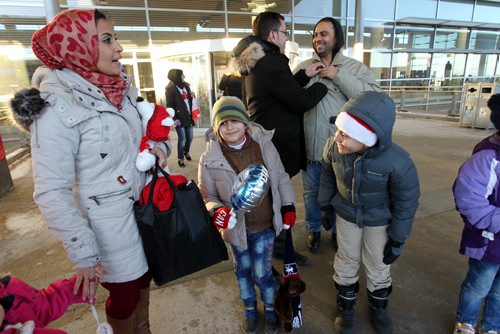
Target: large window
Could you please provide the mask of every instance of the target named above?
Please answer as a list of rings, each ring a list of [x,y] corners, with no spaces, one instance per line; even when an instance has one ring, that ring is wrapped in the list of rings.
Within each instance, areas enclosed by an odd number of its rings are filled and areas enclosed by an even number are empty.
[[[487,1],[483,0],[478,0],[475,7],[474,16],[474,21],[479,22],[499,22],[500,14],[500,2]]]
[[[474,79],[481,78],[492,78],[494,74],[497,60],[497,55],[477,54],[469,54],[467,59],[466,76]]]
[[[393,35],[393,29],[394,27],[392,23],[380,22],[366,21],[364,31],[364,49],[392,49]]]
[[[408,26],[401,25],[396,27],[396,31],[394,47],[396,49],[428,49],[432,47],[431,40],[432,42],[433,28],[420,27]]]
[[[393,78],[399,81],[400,85],[407,86],[427,86],[429,81],[425,79],[430,77],[430,70],[431,54],[427,53],[411,53],[401,52],[393,55]]]
[[[440,86],[449,86],[460,85],[464,75],[465,70],[466,56],[465,54],[455,54],[439,53],[435,53],[432,58],[431,75],[434,81],[434,84]]]
[[[388,80],[390,75],[391,53],[385,53],[374,52],[366,54],[369,58],[367,65],[371,70],[374,76],[378,80],[384,80],[382,81]]]
[[[482,50],[500,50],[500,32],[496,31],[478,31],[474,30],[471,34],[471,40],[469,49]]]
[[[346,16],[347,10],[347,0],[301,0],[299,1],[295,0],[296,5],[294,9],[294,13],[299,16],[316,17],[316,21],[323,17],[330,16],[338,17],[342,17]]]
[[[417,1],[413,0],[398,0],[396,19],[399,19],[409,17],[434,18],[436,14],[437,0],[421,0]]]
[[[381,19],[389,20],[393,20],[394,16],[394,12],[395,0],[365,0],[365,18],[370,19],[374,19],[383,20]]]
[[[466,49],[468,40],[469,33],[467,28],[459,28],[453,29],[441,28],[437,28],[436,35],[434,45],[434,49]]]
[[[463,21],[471,21],[472,17],[474,2],[469,0],[440,0],[439,4],[438,17],[440,19],[454,20]]]

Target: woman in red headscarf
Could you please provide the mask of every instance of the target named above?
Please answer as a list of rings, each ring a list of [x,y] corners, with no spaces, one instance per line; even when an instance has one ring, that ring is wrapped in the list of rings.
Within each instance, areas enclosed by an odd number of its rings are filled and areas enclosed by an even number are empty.
[[[106,303],[107,318],[116,333],[150,333],[148,315],[150,275],[133,213],[133,201],[138,198],[145,182],[145,175],[134,167],[142,135],[141,122],[136,107],[137,89],[130,87],[131,78],[122,73],[120,60],[123,49],[117,41],[113,27],[104,15],[96,10],[67,10],[57,15],[49,24],[34,33],[32,41],[33,51],[45,66],[38,68],[33,77],[33,88],[18,93],[11,103],[18,123],[31,132],[31,142],[35,187],[34,197],[49,228],[62,241],[70,259],[75,264],[77,275],[75,291],[83,287],[83,297],[92,301],[99,281],[110,293]],[[165,166],[166,150],[159,145],[152,152],[159,157],[161,166]]]

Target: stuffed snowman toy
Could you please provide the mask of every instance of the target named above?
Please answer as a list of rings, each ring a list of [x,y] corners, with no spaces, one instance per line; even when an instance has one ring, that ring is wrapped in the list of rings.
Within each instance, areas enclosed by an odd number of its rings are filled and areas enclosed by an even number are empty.
[[[136,165],[137,169],[143,172],[148,170],[155,165],[156,157],[148,151],[155,147],[156,143],[167,141],[170,129],[174,124],[173,116],[176,114],[173,108],[166,108],[160,105],[156,105],[144,100],[141,96],[137,100],[137,109],[141,117],[144,136],[141,141],[139,152],[136,161]]]

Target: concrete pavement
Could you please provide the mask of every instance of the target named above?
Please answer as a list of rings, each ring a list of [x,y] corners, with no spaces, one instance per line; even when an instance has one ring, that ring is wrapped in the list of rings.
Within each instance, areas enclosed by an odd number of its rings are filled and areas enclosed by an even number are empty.
[[[403,254],[392,267],[393,287],[389,309],[394,321],[394,333],[451,333],[460,285],[467,270],[467,259],[458,253],[462,222],[455,210],[451,188],[459,166],[470,154],[473,147],[478,141],[493,132],[475,129],[460,128],[457,122],[405,118],[397,119],[395,130],[394,141],[410,152],[418,168],[422,194],[413,231]],[[28,157],[10,170],[16,187],[0,200],[0,273],[10,272],[38,287],[43,287],[55,279],[73,274],[71,266],[60,243],[48,232],[32,199],[32,173]],[[151,323],[153,333],[239,333],[243,312],[231,263],[228,261],[205,271],[161,287],[154,287],[151,296]],[[309,264],[300,268],[300,273],[308,288],[302,297],[304,324],[296,333],[333,333],[333,316],[335,308],[335,291],[331,277],[334,251],[328,233],[323,231],[320,254],[312,254],[307,250],[303,220],[302,183],[299,175],[292,180],[296,192],[299,224],[294,228],[295,248],[309,257]],[[96,326],[88,306],[72,306],[65,316],[51,325],[75,334],[94,333]],[[369,325],[364,272],[360,270],[361,289],[356,311],[356,333],[373,333]],[[170,160],[171,172],[180,172],[196,180],[198,158],[204,149],[203,132],[197,131],[191,154],[195,160],[182,170],[177,166],[175,154]],[[104,318],[104,293],[102,288],[97,299],[100,315]],[[283,262],[275,260],[276,268],[281,268]],[[263,315],[262,304],[258,304],[260,315]],[[175,148],[176,135],[172,133]],[[263,331],[262,322],[258,330]]]

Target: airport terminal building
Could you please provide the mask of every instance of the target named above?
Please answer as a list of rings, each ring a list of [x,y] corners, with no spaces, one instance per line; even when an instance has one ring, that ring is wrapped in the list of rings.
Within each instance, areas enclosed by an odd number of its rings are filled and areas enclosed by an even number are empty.
[[[199,126],[204,127],[210,124],[209,109],[221,93],[216,87],[231,57],[231,50],[239,39],[251,33],[252,20],[258,13],[266,10],[279,12],[284,16],[291,32],[288,50],[292,67],[312,54],[312,31],[315,24],[321,17],[330,16],[337,18],[344,26],[347,54],[353,56],[355,42],[364,42],[357,57],[370,67],[382,87],[392,89],[402,86],[434,87],[439,86],[461,86],[466,82],[492,82],[500,80],[500,0],[249,0],[25,0],[21,1],[0,1],[0,79],[1,85],[0,120],[6,109],[8,101],[14,91],[29,85],[32,73],[40,64],[31,50],[31,35],[58,11],[70,8],[98,8],[112,19],[120,42],[124,48],[122,63],[126,73],[134,75],[135,85],[143,96],[157,103],[165,102],[164,89],[168,82],[167,73],[170,68],[181,68],[197,94],[202,113]]]

